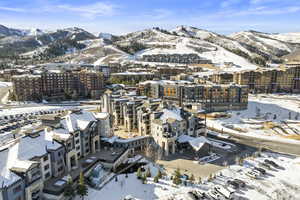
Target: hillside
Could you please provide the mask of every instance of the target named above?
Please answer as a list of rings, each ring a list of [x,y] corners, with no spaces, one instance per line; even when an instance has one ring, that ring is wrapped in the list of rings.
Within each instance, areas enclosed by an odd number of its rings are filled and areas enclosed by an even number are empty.
[[[168,63],[168,57],[195,57],[202,62],[210,62],[228,70],[234,70],[253,69],[259,66],[264,66],[268,62],[274,63],[282,62],[286,57],[282,56],[292,55],[300,49],[300,33],[274,34],[264,33],[253,31],[246,31],[237,33],[227,36],[213,32],[193,27],[185,26],[179,26],[172,30],[165,30],[158,28],[147,29],[119,36],[117,36],[107,33],[101,33],[97,36],[79,28],[70,28],[53,31],[45,31],[37,29],[25,30],[11,29],[0,25],[0,56],[5,58],[13,56],[23,59],[37,60],[39,62],[47,61],[79,63],[85,63],[106,64],[111,61],[117,61],[136,62],[148,64],[157,64],[157,60],[144,59],[148,56],[167,57],[167,59],[162,59],[162,64]]]
[[[273,34],[263,33],[255,31],[245,31],[243,32],[235,33],[229,36],[233,39],[242,43],[244,43],[264,53],[264,55],[260,55],[263,57],[267,60],[272,60],[274,61],[279,60],[284,56],[289,54],[295,51],[300,48],[300,43],[293,43],[289,41],[297,41],[297,39],[291,37],[287,37],[287,35],[282,34]]]

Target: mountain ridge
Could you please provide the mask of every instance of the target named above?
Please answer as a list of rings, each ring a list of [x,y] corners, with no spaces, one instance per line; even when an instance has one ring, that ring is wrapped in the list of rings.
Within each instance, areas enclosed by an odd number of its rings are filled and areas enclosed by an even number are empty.
[[[22,56],[40,59],[39,60],[52,59],[64,61],[64,59],[76,62],[102,63],[98,60],[105,60],[105,57],[112,57],[123,60],[136,61],[142,61],[143,55],[160,53],[173,54],[184,54],[184,51],[197,54],[205,59],[211,60],[217,63],[226,63],[231,62],[237,65],[264,65],[268,62],[281,62],[284,57],[300,49],[300,33],[287,33],[283,34],[271,33],[265,33],[252,30],[239,32],[228,35],[224,35],[195,27],[182,25],[170,30],[166,30],[156,27],[130,33],[118,36],[108,33],[101,33],[97,36],[81,28],[75,27],[60,29],[53,31],[44,31],[40,29],[25,30],[8,28],[0,24],[0,56]],[[82,61],[79,57],[85,57]]]

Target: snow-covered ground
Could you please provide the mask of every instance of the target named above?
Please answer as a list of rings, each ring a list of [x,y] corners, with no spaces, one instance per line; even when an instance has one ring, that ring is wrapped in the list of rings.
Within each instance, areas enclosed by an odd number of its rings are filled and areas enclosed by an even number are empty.
[[[298,158],[294,159],[288,156],[278,154],[270,153],[264,153],[263,157],[255,158],[249,161],[251,162],[244,161],[244,163],[253,163],[252,165],[236,166],[232,166],[229,168],[222,170],[222,175],[226,177],[233,177],[238,178],[246,182],[248,188],[237,193],[237,195],[250,199],[250,200],[255,199],[263,200],[272,199],[276,200],[283,199],[288,199],[292,200],[296,199],[300,199],[300,173],[296,172],[300,170],[300,159]],[[266,159],[271,160],[276,162],[283,169],[277,169],[272,166],[272,170],[267,170],[267,175],[262,175],[256,179],[253,179],[244,174],[250,168],[255,166],[258,167],[258,163],[262,163]]]
[[[207,125],[212,128],[214,128],[228,132],[234,134],[242,134],[250,136],[270,138],[291,141],[286,137],[289,136],[296,135],[300,134],[300,95],[281,95],[273,94],[267,95],[258,95],[257,96],[251,95],[249,97],[248,110],[235,111],[231,112],[229,118],[209,119],[207,121]]]
[[[96,105],[78,106],[64,106],[56,105],[52,106],[40,104],[35,104],[28,106],[29,105],[24,105],[24,107],[13,108],[3,109],[0,110],[0,117],[13,115],[26,114],[37,114],[41,112],[42,111],[52,111],[69,110],[78,108],[83,109],[92,109],[96,108]]]
[[[12,86],[12,83],[10,82],[0,82],[0,88],[8,87]]]
[[[202,184],[198,183],[197,176],[196,179],[195,184],[188,183],[177,186],[173,184],[169,177],[163,177],[158,183],[154,183],[152,178],[148,178],[146,184],[142,184],[141,180],[137,179],[136,174],[128,174],[128,178],[124,175],[118,175],[117,181],[114,179],[106,185],[101,190],[97,190],[89,188],[88,195],[85,199],[92,200],[96,200],[100,197],[104,199],[122,200],[126,197],[130,197],[141,200],[170,200],[192,200],[192,199],[188,192],[193,190],[204,192],[206,193],[217,185],[221,185],[229,190],[235,190],[234,199],[264,200],[293,199],[300,199],[300,173],[296,172],[300,170],[300,158],[296,158],[274,153],[262,153],[261,157],[254,158],[250,158],[244,161],[244,166],[239,166],[237,165],[231,166],[217,173],[217,177],[210,181],[202,180]],[[264,162],[265,158],[271,160],[277,163],[282,168],[280,169],[273,168],[271,170],[267,170],[267,175],[261,175],[256,179],[251,178],[245,174],[247,171],[251,171],[253,167],[259,163]],[[227,181],[235,179],[236,178],[243,180],[246,184],[246,188],[233,189],[228,189],[228,187]],[[146,170],[149,166],[153,178],[158,173],[158,167],[150,162],[145,168]]]

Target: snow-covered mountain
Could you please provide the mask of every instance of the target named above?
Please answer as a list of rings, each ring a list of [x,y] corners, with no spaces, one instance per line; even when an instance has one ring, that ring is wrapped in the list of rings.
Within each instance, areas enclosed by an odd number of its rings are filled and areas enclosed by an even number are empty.
[[[17,29],[9,28],[0,24],[0,39],[1,37],[12,36],[22,36],[27,35],[21,30]]]
[[[143,55],[165,54],[196,54],[201,58],[220,65],[224,65],[230,63],[235,68],[245,69],[254,68],[267,62],[272,62],[281,61],[282,56],[288,55],[300,49],[300,33],[278,34],[271,34],[252,31],[246,31],[237,33],[227,36],[213,32],[189,26],[180,26],[171,30],[166,30],[158,28],[147,29],[119,36],[115,36],[108,33],[101,33],[97,36],[79,28],[70,28],[53,31],[43,31],[38,29],[26,30],[9,29],[0,25],[0,48],[0,55],[20,54],[26,56],[38,56],[42,55],[48,59],[53,58],[62,62],[67,61],[79,63],[94,63],[98,64],[105,63],[114,60],[133,62],[143,62]]]
[[[257,49],[258,49],[266,54],[271,58],[277,57],[278,58],[293,52],[299,48],[300,44],[294,43],[289,42],[288,40],[296,41],[294,36],[293,38],[283,34],[273,34],[263,33],[255,31],[243,31],[245,32],[240,32],[230,35],[231,38],[238,41],[246,44]]]
[[[47,51],[48,56],[55,56],[63,54],[69,49],[75,48],[80,49],[86,47],[76,42],[83,40],[92,39],[96,39],[96,36],[82,29],[74,27],[76,28],[59,29],[61,30],[49,32],[43,31],[39,29],[23,30],[12,29],[16,31],[11,31],[11,29],[3,28],[1,30],[5,30],[6,36],[0,38],[0,52],[1,56],[10,55],[20,54],[24,54],[30,55],[30,52],[36,52],[41,53]]]

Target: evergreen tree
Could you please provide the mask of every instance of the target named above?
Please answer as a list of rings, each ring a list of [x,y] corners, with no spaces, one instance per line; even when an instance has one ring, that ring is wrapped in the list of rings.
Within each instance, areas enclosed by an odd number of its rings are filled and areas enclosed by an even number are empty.
[[[174,173],[173,183],[177,185],[181,184],[182,183],[180,170],[178,169],[176,169]]]
[[[151,172],[149,167],[148,166],[146,173],[145,172],[146,177],[151,177]]]
[[[80,174],[79,183],[77,189],[77,193],[80,197],[81,195],[82,200],[84,200],[84,195],[85,197],[88,193],[88,189],[86,185],[84,180],[84,176],[82,172]]]
[[[137,173],[138,174],[136,174],[138,179],[141,179],[142,177],[142,175],[141,168],[138,168]]]
[[[199,179],[199,184],[202,184],[202,180],[200,176]]]
[[[193,184],[195,180],[195,179],[194,175],[192,174],[190,178],[189,179]]]
[[[158,169],[158,174],[157,175],[159,179],[162,178],[162,172],[159,170]]]
[[[146,184],[147,182],[147,178],[146,173],[144,173],[141,178],[143,184]]]
[[[73,186],[73,182],[71,178],[69,178],[67,182],[66,187],[64,189],[64,196],[69,199],[70,198],[71,200],[74,196],[75,198],[75,192]]]
[[[154,178],[154,182],[156,183],[160,182],[159,181],[158,173]]]

